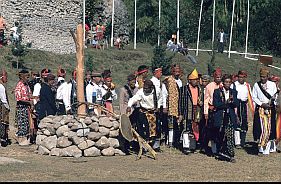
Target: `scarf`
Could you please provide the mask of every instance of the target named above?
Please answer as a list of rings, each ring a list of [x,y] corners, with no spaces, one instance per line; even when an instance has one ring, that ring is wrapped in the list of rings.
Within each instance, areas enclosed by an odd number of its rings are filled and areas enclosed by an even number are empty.
[[[168,106],[168,112],[170,116],[173,116],[178,117],[178,107],[179,93],[177,84],[173,76],[170,76],[166,78],[167,82],[168,98],[168,102],[167,100]]]

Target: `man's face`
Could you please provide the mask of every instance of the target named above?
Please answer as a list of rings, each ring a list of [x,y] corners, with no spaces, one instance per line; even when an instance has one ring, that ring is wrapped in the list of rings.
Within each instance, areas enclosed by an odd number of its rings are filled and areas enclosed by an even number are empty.
[[[199,81],[197,80],[199,79],[193,79],[189,80],[189,82],[190,83],[192,87],[194,87],[198,86]]]
[[[154,72],[154,76],[159,79],[161,78],[162,74],[162,69],[160,69]]]
[[[2,78],[2,81],[3,83],[7,83],[8,81],[8,77],[7,72],[4,72],[4,74]]]
[[[101,77],[95,77],[93,78],[97,85],[98,84],[101,82]]]
[[[232,80],[230,79],[225,79],[225,81],[223,83],[225,89],[229,89],[232,82]]]
[[[110,78],[108,78],[104,80],[105,85],[110,88],[111,87],[112,79]]]
[[[86,80],[89,81],[91,80],[91,74],[87,74],[86,76]]]
[[[216,75],[214,79],[214,80],[218,85],[221,81],[221,75]]]
[[[147,71],[141,74],[144,80],[145,79],[146,79],[148,75],[148,72]]]
[[[48,82],[49,86],[53,86],[55,82],[55,80],[49,80]]]
[[[153,89],[153,87],[151,86],[145,85],[144,84],[143,89],[145,95],[151,94],[151,93]]]
[[[179,78],[180,74],[180,67],[179,69],[178,67],[174,69],[173,75],[177,80]]]
[[[240,75],[238,77],[238,81],[240,84],[244,84],[245,80],[245,77]]]
[[[28,81],[30,77],[30,76],[26,74],[27,75],[23,75],[22,78],[22,80],[24,83]]]
[[[202,86],[205,87],[209,84],[209,80],[205,79],[202,79]]]
[[[128,81],[128,83],[130,87],[131,88],[135,88],[136,80],[137,79],[133,79],[133,80]]]
[[[265,84],[267,82],[268,78],[268,76],[260,76],[260,80],[262,84]]]

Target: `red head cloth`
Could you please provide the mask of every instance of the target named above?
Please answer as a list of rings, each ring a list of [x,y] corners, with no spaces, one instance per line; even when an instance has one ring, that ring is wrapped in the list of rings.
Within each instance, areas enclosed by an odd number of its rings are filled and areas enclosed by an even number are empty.
[[[241,70],[238,72],[238,76],[247,77],[247,72],[243,70]]]
[[[65,78],[66,74],[66,71],[65,70],[61,68],[61,65],[58,69],[57,73],[57,77],[61,77]]]
[[[222,71],[221,68],[217,68],[214,73],[213,75],[214,77],[221,76],[222,75]]]
[[[276,76],[277,75],[272,75],[270,79],[272,82],[279,82],[280,81],[280,77]]]

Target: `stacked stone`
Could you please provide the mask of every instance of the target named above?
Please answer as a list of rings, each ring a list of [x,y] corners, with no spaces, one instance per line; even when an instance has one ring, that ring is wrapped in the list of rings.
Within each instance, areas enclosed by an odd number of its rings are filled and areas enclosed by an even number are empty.
[[[125,155],[120,149],[120,146],[118,138],[119,134],[119,122],[113,118],[109,118],[105,116],[95,117],[97,116],[82,118],[75,118],[71,115],[66,115],[62,116],[49,116],[41,120],[37,134],[36,143],[38,146],[38,153],[42,155],[58,156],[67,157],[83,157],[81,156],[89,157],[104,156]]]

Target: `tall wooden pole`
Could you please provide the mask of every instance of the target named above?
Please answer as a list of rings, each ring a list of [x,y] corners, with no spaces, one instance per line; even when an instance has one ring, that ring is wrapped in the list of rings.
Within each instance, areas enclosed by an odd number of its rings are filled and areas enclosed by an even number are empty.
[[[76,55],[77,65],[76,69],[77,73],[77,77],[76,81],[77,83],[77,99],[78,103],[80,103],[85,102],[84,91],[84,38],[83,40],[84,35],[84,31],[83,24],[78,24],[77,29],[77,31],[76,36],[72,31],[71,33],[73,38],[75,42],[76,48]],[[86,115],[86,106],[85,104],[81,105],[78,104],[78,108],[77,115],[80,117],[85,117]]]

